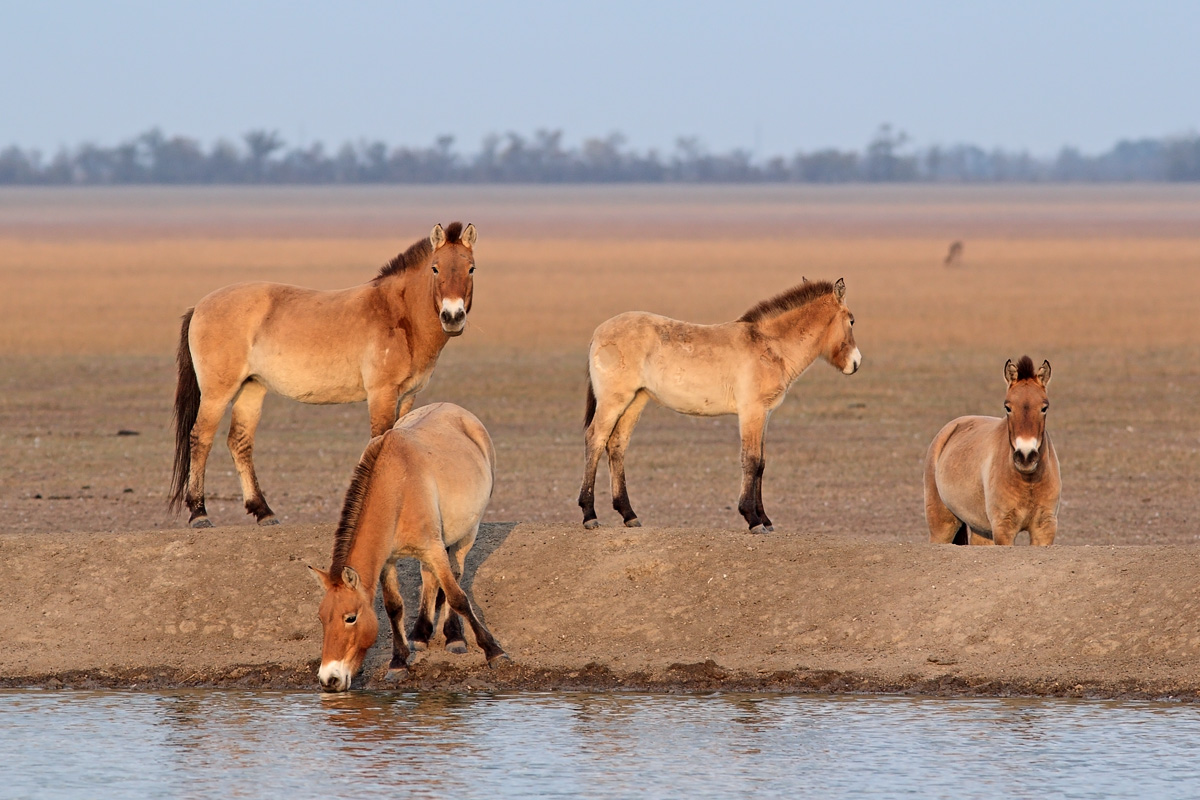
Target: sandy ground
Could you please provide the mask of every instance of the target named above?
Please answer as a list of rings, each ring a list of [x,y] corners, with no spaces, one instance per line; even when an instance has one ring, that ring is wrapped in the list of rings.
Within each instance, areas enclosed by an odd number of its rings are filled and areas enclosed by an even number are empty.
[[[949,686],[999,685],[1018,692],[1071,681],[1070,659],[1090,658],[1085,686],[1152,685],[1181,692],[1199,676],[1174,655],[1195,647],[1196,628],[1170,628],[1159,605],[1136,606],[1151,584],[1194,613],[1200,495],[1194,489],[1200,446],[1200,318],[1200,187],[693,187],[112,190],[0,190],[0,519],[4,568],[39,575],[17,611],[43,620],[32,646],[50,652],[79,640],[72,616],[48,613],[57,592],[104,591],[113,609],[144,607],[147,598],[122,583],[67,567],[41,573],[19,554],[50,545],[94,568],[122,560],[121,535],[152,548],[197,537],[164,510],[171,455],[169,421],[178,315],[207,292],[238,279],[267,279],[328,288],[359,283],[438,221],[472,220],[480,230],[476,300],[468,333],[448,345],[424,399],[457,401],[483,419],[497,445],[500,476],[487,520],[512,532],[481,567],[476,592],[501,640],[534,655],[517,669],[553,668],[560,679],[592,662],[616,676],[658,675],[671,664],[714,664],[732,676],[807,669],[870,677],[885,689],[951,675]],[[576,534],[586,344],[594,325],[622,310],[644,309],[701,322],[722,321],[800,279],[845,277],[865,364],[853,378],[816,364],[771,419],[764,497],[779,534],[750,540],[733,508],[739,480],[734,419],[694,419],[649,409],[635,434],[627,463],[633,502],[648,531],[625,532],[598,485],[603,533],[593,540]],[[958,555],[925,545],[919,468],[929,439],[952,416],[1000,410],[1003,363],[1024,353],[1053,362],[1050,427],[1063,464],[1064,499],[1055,554]],[[251,558],[275,575],[273,588],[315,605],[307,579],[267,543],[294,534],[305,549],[287,554],[326,563],[342,494],[367,435],[364,406],[311,407],[269,397],[255,452],[264,491],[286,524],[276,533],[246,525],[228,453],[218,444],[209,466],[209,509],[231,558]],[[701,603],[682,554],[692,537],[712,548],[711,562],[691,566],[768,579],[762,602],[829,637],[863,629],[874,644],[833,657],[781,617],[731,650],[713,648],[699,628],[680,641],[668,607],[694,602],[704,624],[757,632],[761,610],[725,592]],[[4,661],[5,679],[105,668],[115,676],[164,663],[171,680],[184,681],[189,664],[103,638],[88,641],[88,663]],[[1063,614],[1072,635],[1036,636],[1019,620],[1006,635],[971,614],[972,582],[987,597],[1078,598]],[[866,585],[879,608],[933,600],[957,607],[954,653],[929,653],[897,629],[913,616],[848,618]],[[1091,585],[1141,622],[1149,650],[1105,649],[1106,622],[1080,594]],[[672,587],[630,580],[593,587],[575,568],[619,540],[623,568],[672,577]],[[290,664],[305,683],[318,646],[310,634],[238,656],[238,664]],[[566,665],[531,622],[556,619],[567,636],[611,613],[617,619]],[[916,588],[923,575],[900,565],[915,556],[941,568],[982,557],[993,567],[946,574],[941,596]],[[206,681],[231,663],[198,638],[178,651]],[[847,585],[813,583],[814,570],[857,569],[882,553],[880,564]],[[578,619],[547,617],[543,588],[553,583]],[[527,558],[521,592],[489,582],[492,568],[512,569]],[[993,648],[939,674],[930,658],[961,660],[972,635]],[[953,239],[966,243],[962,266],[947,270],[941,260]],[[669,663],[651,655],[654,635],[671,642]],[[186,578],[168,569],[154,592]],[[0,638],[6,652],[17,633],[10,620]],[[176,597],[153,604],[157,614],[185,601]],[[622,619],[645,613],[640,634]],[[702,670],[679,686],[715,680]],[[1112,572],[1109,552],[1131,560]]]
[[[725,689],[816,691],[871,691],[1196,699],[1200,692],[1200,599],[1192,587],[1200,549],[1176,546],[1023,548],[959,548],[903,543],[858,544],[837,536],[788,534],[758,538],[695,528],[602,529],[594,534],[571,525],[487,525],[468,563],[467,580],[488,624],[514,661],[491,671],[478,648],[460,657],[446,653],[436,640],[396,685],[385,676],[391,646],[386,627],[355,685],[362,687]],[[328,526],[279,526],[247,538],[245,529],[0,536],[0,556],[13,578],[0,604],[0,685],[93,686],[314,686],[321,631],[315,615],[322,590],[305,575],[305,565],[326,558]],[[410,616],[415,610],[419,575],[411,562],[400,575]]]

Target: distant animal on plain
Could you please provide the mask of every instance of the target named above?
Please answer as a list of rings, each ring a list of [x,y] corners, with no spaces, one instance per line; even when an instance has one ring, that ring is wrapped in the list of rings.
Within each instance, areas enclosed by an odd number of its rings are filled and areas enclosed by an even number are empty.
[[[862,357],[853,335],[854,316],[845,304],[845,282],[840,279],[835,283],[806,281],[751,308],[736,321],[713,325],[692,324],[645,312],[626,312],[608,320],[595,329],[589,348],[587,402],[585,425],[585,471],[579,499],[585,529],[599,526],[594,506],[595,477],[601,453],[607,451],[614,507],[629,528],[641,525],[630,504],[625,478],[624,453],[642,411],[650,400],[680,413],[699,416],[738,415],[741,444],[742,481],[738,509],[754,534],[774,530],[763,506],[764,443],[769,414],[782,403],[790,386],[819,356],[849,376],[858,370]]]
[[[494,484],[495,454],[491,439],[481,422],[471,413],[453,404],[437,403],[417,409],[400,419],[393,428],[369,443],[360,460],[344,502],[329,572],[308,567],[326,591],[318,611],[324,633],[318,680],[324,691],[346,691],[378,636],[378,623],[374,609],[377,581],[381,582],[385,609],[391,623],[393,652],[388,672],[402,678],[411,656],[410,639],[415,650],[426,649],[444,599],[449,607],[443,630],[449,652],[467,653],[461,617],[465,617],[490,666],[508,657],[478,616],[459,583],[466,555],[473,545]],[[400,557],[413,557],[421,562],[422,588],[418,617],[410,638],[404,632],[404,609],[395,566]]]
[[[955,419],[942,428],[929,446],[924,473],[925,512],[932,543],[1011,545],[1019,531],[1028,531],[1032,545],[1052,545],[1056,535],[1061,486],[1058,458],[1046,426],[1049,404],[1047,390],[1052,372],[1047,360],[1035,371],[1032,359],[1025,355],[1015,364],[1009,359],[1004,372],[1008,387],[1004,403],[1005,417],[967,416]]]
[[[963,241],[957,240],[950,244],[947,254],[944,260],[944,266],[949,267],[960,266],[962,259],[964,248]]]
[[[178,378],[174,409],[175,453],[170,506],[176,512],[186,503],[191,527],[211,527],[205,505],[204,482],[206,463],[224,408],[233,403],[228,443],[240,479],[245,509],[263,526],[277,521],[259,486],[252,459],[253,442],[265,395],[270,391],[305,403],[328,404],[367,401],[371,435],[379,436],[412,408],[416,395],[430,381],[438,356],[450,337],[462,334],[472,305],[476,234],[475,226],[454,222],[444,229],[437,224],[430,234],[387,263],[370,282],[346,289],[323,291],[269,282],[238,283],[212,292],[184,314],[177,356]]]

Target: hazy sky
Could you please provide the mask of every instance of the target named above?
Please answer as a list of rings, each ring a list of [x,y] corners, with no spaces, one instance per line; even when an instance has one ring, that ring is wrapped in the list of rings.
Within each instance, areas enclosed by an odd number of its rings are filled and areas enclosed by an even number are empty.
[[[1200,2],[897,0],[893,2],[704,2],[499,0],[491,3],[295,2],[242,0],[73,2],[0,0],[0,143],[50,150],[88,140],[110,145],[154,126],[210,142],[255,128],[277,129],[290,146],[319,140],[331,145],[365,137],[397,144],[430,144],[438,134],[453,134],[459,151],[474,153],[486,133],[562,128],[568,143],[620,130],[633,148],[671,151],[678,136],[697,136],[712,152],[744,147],[766,156],[830,146],[859,149],[883,121],[908,132],[916,144],[967,142],[1049,154],[1068,144],[1096,153],[1120,138],[1184,133],[1200,127]]]

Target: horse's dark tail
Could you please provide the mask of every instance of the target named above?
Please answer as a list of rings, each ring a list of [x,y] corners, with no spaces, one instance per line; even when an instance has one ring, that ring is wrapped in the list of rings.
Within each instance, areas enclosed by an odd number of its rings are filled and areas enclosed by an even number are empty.
[[[587,376],[588,383],[584,426],[585,430],[591,423],[594,417],[597,406],[597,402],[590,375],[590,364]]]
[[[191,431],[198,416],[201,394],[189,347],[189,331],[194,309],[188,309],[182,319],[180,341],[177,353],[178,380],[174,405],[175,451],[171,493],[169,499],[169,510],[177,513],[182,507],[186,494],[190,470],[191,452]]]
[[[953,542],[954,545],[969,545],[969,533],[968,526],[964,523],[960,523],[960,526],[956,532]]]

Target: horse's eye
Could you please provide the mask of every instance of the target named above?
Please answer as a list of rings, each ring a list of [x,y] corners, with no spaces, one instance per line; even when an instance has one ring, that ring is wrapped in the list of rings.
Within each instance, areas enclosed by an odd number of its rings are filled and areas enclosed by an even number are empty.
[[[432,270],[435,275],[440,273],[437,267],[435,265],[432,269]]]
[[[1012,412],[1012,408],[1010,404],[1005,402],[1004,406],[1006,413],[1010,413]]]
[[[349,614],[345,616],[344,620],[346,624],[353,624],[356,622],[357,616],[356,614]]]
[[[1041,411],[1043,414],[1047,413],[1048,409],[1048,404],[1042,406]]]
[[[473,274],[475,271],[475,267],[473,266],[471,266],[469,270],[469,274]]]

